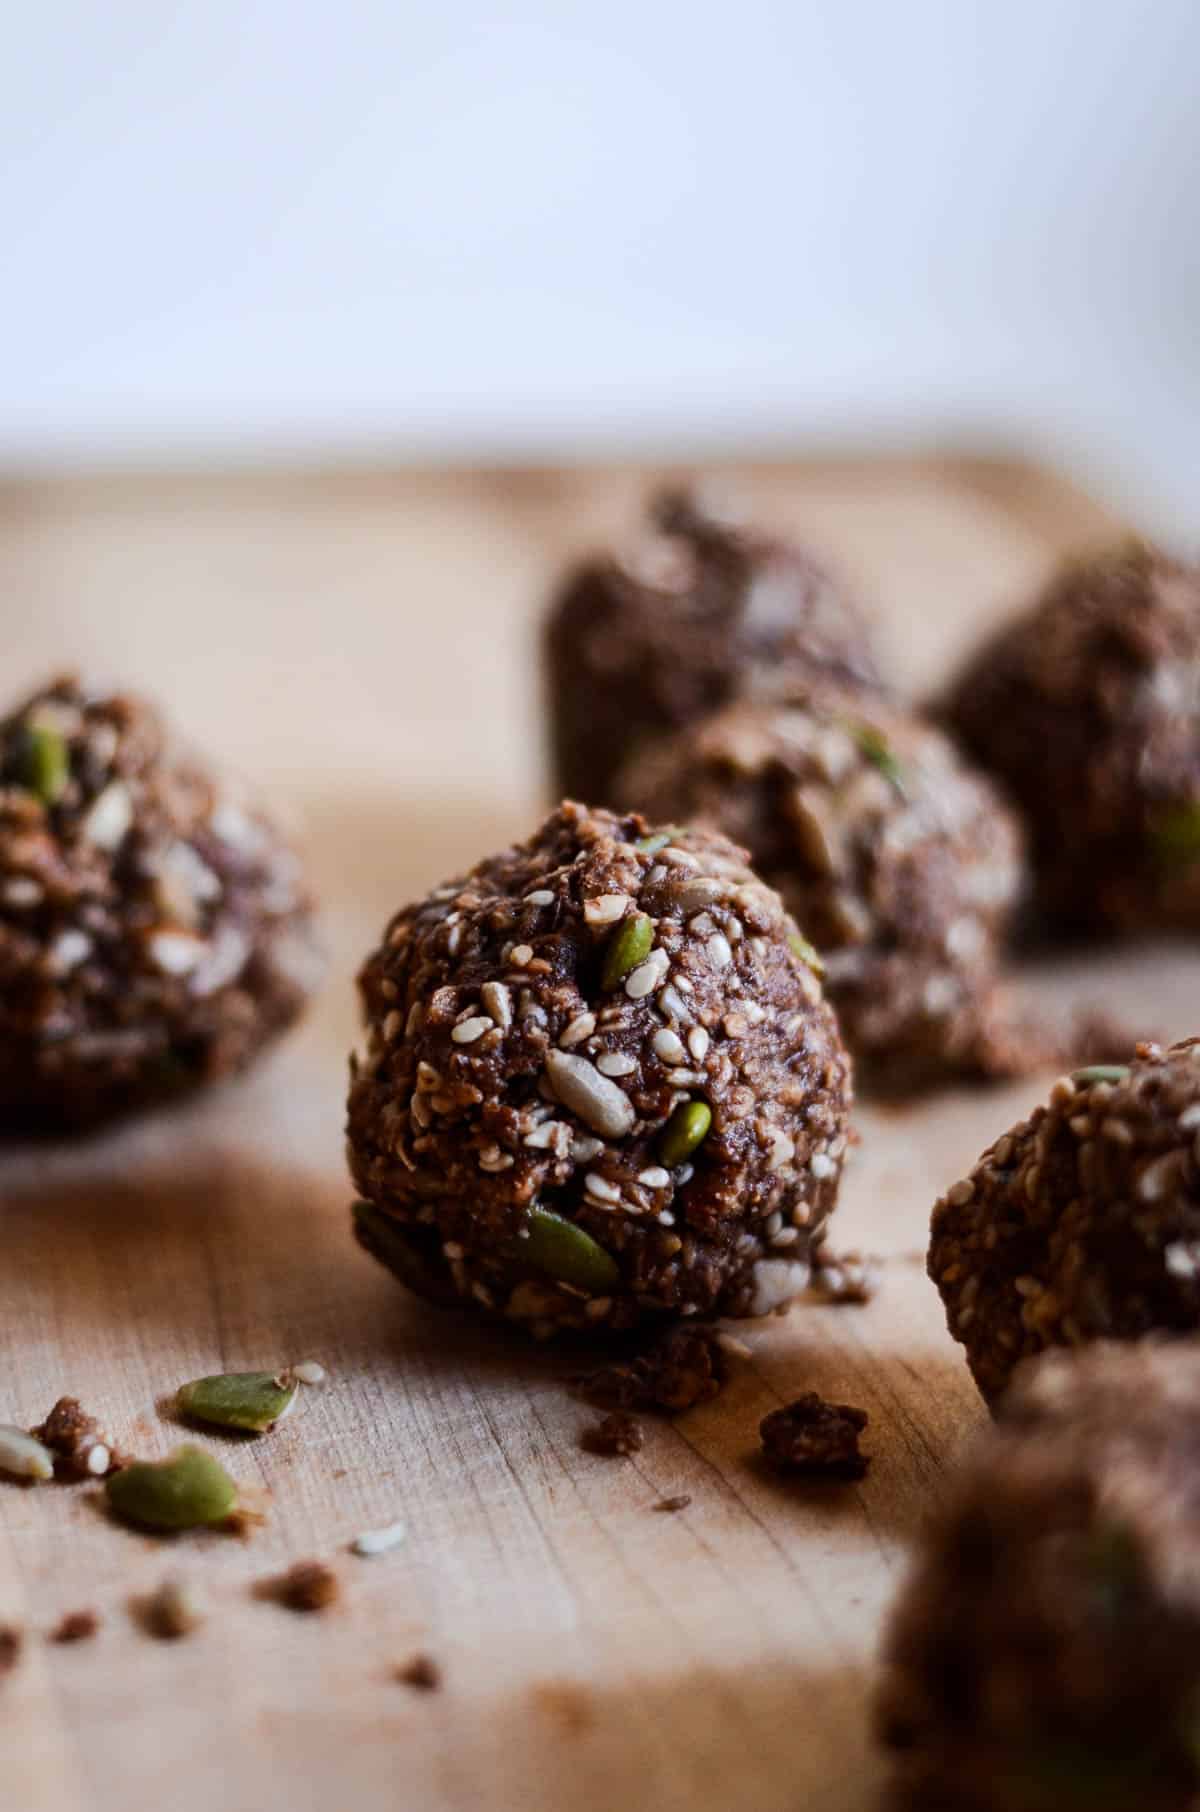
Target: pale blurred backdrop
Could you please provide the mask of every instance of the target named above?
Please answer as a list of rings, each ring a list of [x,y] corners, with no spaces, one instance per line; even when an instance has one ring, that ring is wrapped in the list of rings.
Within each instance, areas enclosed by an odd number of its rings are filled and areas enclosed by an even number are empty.
[[[0,461],[10,472],[92,464],[180,465],[280,458],[561,462],[635,453],[697,454],[930,445],[1028,451],[1066,466],[1147,523],[1188,542],[1196,532],[1200,392],[1200,231],[1194,190],[1200,159],[1200,11],[1192,0],[747,0],[735,7],[666,1],[349,0],[51,0],[7,12],[0,75],[0,204],[5,252],[0,304]]]

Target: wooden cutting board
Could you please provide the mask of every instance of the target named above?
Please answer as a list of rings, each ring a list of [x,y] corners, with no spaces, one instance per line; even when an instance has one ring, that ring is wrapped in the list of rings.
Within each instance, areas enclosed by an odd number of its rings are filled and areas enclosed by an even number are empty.
[[[596,1459],[578,1447],[588,1412],[562,1388],[569,1360],[417,1306],[349,1240],[341,1135],[346,1054],[355,1034],[352,970],[393,906],[532,826],[544,799],[532,629],[551,576],[568,549],[629,525],[644,472],[404,474],[400,473],[82,480],[0,487],[0,580],[6,696],[69,661],[151,688],[199,740],[260,777],[277,802],[304,815],[333,958],[328,988],[305,1026],[249,1079],[180,1111],[70,1149],[12,1150],[0,1156],[0,1421],[36,1422],[61,1392],[77,1393],[122,1444],[155,1455],[179,1436],[155,1405],[189,1375],[318,1358],[330,1378],[273,1437],[211,1442],[238,1478],[269,1493],[269,1522],[251,1538],[144,1539],[106,1521],[91,1488],[0,1486],[0,1617],[26,1628],[23,1663],[0,1687],[0,1804],[17,1812],[383,1812],[383,1808],[690,1812],[867,1807],[881,1776],[868,1738],[867,1697],[879,1626],[943,1469],[982,1414],[921,1263],[930,1202],[1044,1086],[952,1092],[899,1112],[865,1108],[832,1239],[886,1255],[882,1292],[869,1308],[810,1307],[744,1330],[751,1351],[722,1398],[675,1423],[653,1424],[633,1461]],[[902,682],[920,691],[1064,550],[1112,530],[1103,511],[1056,478],[1004,462],[844,462],[750,469],[739,476],[758,513],[827,549],[875,604],[883,644]],[[781,1487],[755,1464],[756,1426],[764,1412],[809,1387],[868,1409],[873,1466],[863,1485],[823,1491]],[[1042,974],[1057,999],[1087,993],[1175,1035],[1200,1027],[1200,980],[1187,953],[1150,949]],[[194,1580],[211,1600],[209,1622],[186,1642],[152,1642],[130,1617],[130,1602],[171,1572]],[[252,1597],[253,1582],[307,1556],[333,1560],[344,1596],[328,1615],[304,1618]],[[355,1533],[399,1518],[409,1525],[404,1546],[370,1562],[345,1552]],[[443,1667],[443,1690],[423,1695],[395,1682],[394,1669],[420,1650]],[[103,1617],[94,1642],[55,1648],[45,1632],[80,1607]],[[682,1492],[692,1503],[672,1516],[652,1506]]]

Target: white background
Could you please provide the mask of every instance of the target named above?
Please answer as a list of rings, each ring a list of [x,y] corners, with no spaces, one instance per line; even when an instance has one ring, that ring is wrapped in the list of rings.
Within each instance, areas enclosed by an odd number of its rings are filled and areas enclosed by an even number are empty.
[[[575,458],[596,450],[780,447],[944,436],[1057,452],[1183,534],[1200,530],[1200,219],[1200,7],[1192,0],[743,0],[741,5],[655,0],[315,4],[310,0],[54,0],[6,9],[0,89],[0,460],[11,467],[74,460],[356,455]]]

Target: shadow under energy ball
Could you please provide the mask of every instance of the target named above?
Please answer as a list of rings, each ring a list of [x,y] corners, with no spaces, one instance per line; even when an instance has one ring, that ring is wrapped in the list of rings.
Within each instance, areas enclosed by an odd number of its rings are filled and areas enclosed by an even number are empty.
[[[43,688],[0,723],[0,1122],[6,1132],[42,1132],[87,1126],[147,1106],[240,1070],[301,1012],[321,972],[309,901],[296,856],[270,822],[202,764],[174,748],[156,712],[141,700],[88,687],[70,677]]]
[[[847,687],[877,689],[879,678],[864,622],[857,607],[806,550],[721,516],[698,493],[666,492],[652,501],[644,537],[624,555],[602,554],[589,558],[568,574],[545,622],[543,647],[554,782],[561,793],[600,805],[614,805],[613,782],[622,764],[655,739],[681,729],[735,697],[773,690],[787,679],[826,673]]]
[[[367,1024],[367,1054],[353,1063],[348,1116],[349,1159],[361,1200],[355,1219],[360,1241],[418,1291],[439,1300],[464,1300],[546,1335],[560,1328],[619,1329],[680,1316],[763,1315],[791,1300],[808,1282],[810,1251],[834,1204],[845,1152],[851,1092],[848,1061],[804,944],[776,895],[747,869],[741,851],[718,834],[654,830],[637,816],[620,817],[564,803],[534,835],[396,914],[359,977]]]

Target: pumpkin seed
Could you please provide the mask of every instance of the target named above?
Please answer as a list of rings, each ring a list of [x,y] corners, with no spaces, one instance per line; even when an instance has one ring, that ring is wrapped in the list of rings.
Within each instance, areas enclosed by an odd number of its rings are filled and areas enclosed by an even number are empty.
[[[1155,854],[1165,866],[1184,866],[1200,858],[1200,802],[1193,801],[1172,808],[1158,817],[1151,827],[1150,836]]]
[[[620,985],[624,978],[644,961],[653,946],[654,928],[650,917],[643,913],[635,913],[624,918],[615,929],[607,944],[602,974],[602,988],[607,992]]]
[[[34,722],[25,726],[21,762],[23,784],[46,805],[51,807],[62,796],[70,777],[70,760],[68,746],[59,731],[47,725]]]
[[[671,843],[676,835],[681,834],[678,830],[669,827],[667,830],[649,835],[635,842],[633,846],[639,852],[648,855],[656,854]]]
[[[122,1519],[139,1526],[160,1531],[177,1531],[224,1522],[237,1507],[238,1487],[215,1458],[199,1447],[184,1445],[163,1462],[136,1462],[108,1477],[105,1488],[111,1510]]]
[[[874,726],[866,722],[849,720],[841,725],[855,742],[863,754],[893,786],[900,796],[907,799],[910,795],[904,768],[892,751],[885,736]]]
[[[801,932],[796,930],[788,932],[788,943],[793,953],[819,977],[824,977],[825,967],[823,961],[815,947]]]
[[[274,1426],[290,1409],[295,1399],[296,1381],[290,1373],[248,1372],[208,1376],[183,1385],[177,1393],[177,1407],[187,1416],[216,1426],[253,1432],[265,1432]]]
[[[667,1121],[659,1142],[659,1153],[664,1165],[669,1169],[681,1164],[703,1143],[712,1125],[712,1113],[707,1103],[700,1101],[681,1102]]]
[[[585,1230],[561,1216],[543,1208],[533,1208],[528,1217],[528,1238],[521,1241],[521,1247],[529,1263],[536,1269],[553,1278],[594,1295],[605,1295],[619,1282],[619,1269],[614,1259]]]
[[[4,1425],[0,1427],[0,1473],[14,1477],[46,1481],[54,1477],[54,1462],[52,1453],[44,1444],[19,1427]]]
[[[1099,1083],[1118,1083],[1127,1079],[1131,1073],[1130,1066],[1098,1064],[1082,1068],[1071,1073],[1071,1081],[1079,1086],[1084,1087]]]

